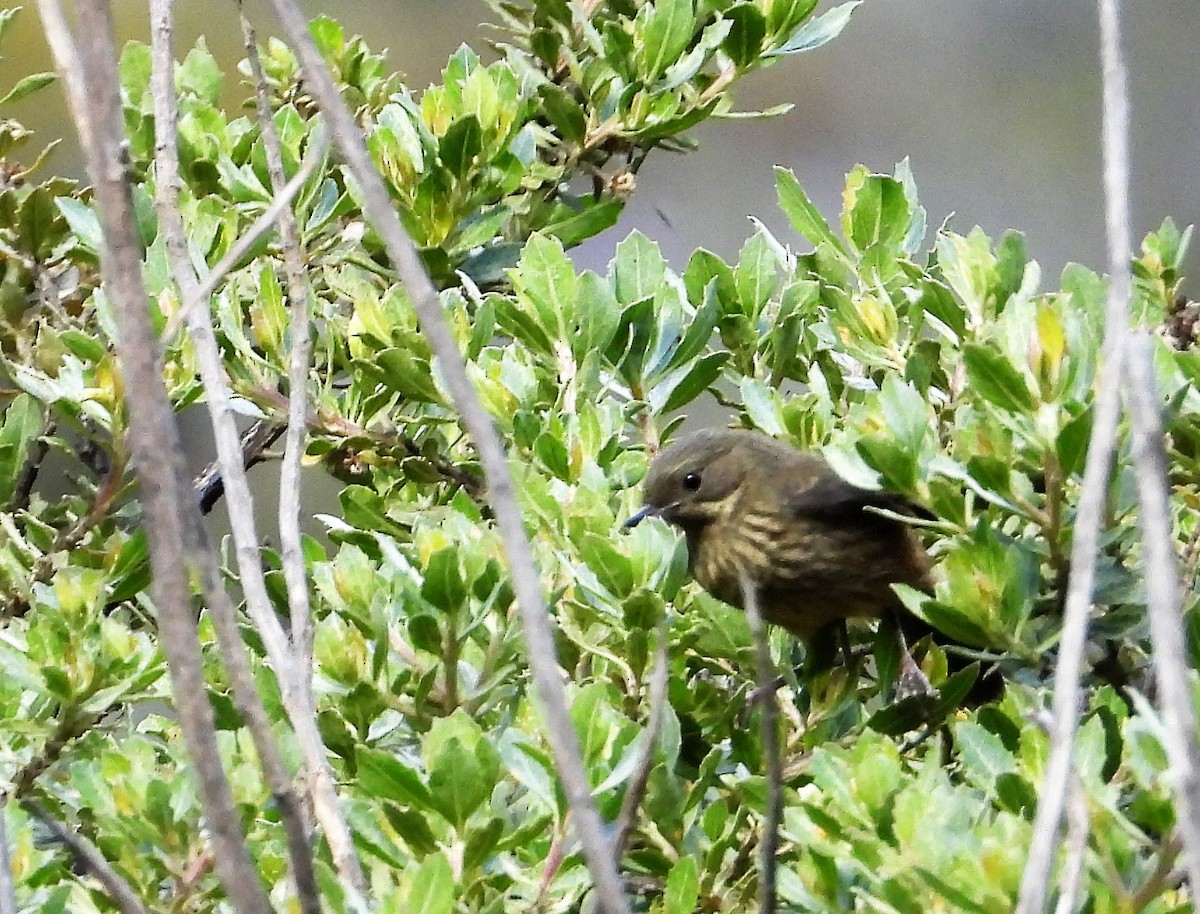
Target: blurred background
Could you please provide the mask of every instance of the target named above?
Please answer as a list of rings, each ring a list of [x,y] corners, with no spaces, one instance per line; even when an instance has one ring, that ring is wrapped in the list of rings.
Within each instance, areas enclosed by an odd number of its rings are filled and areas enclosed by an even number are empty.
[[[1063,264],[1073,260],[1100,270],[1104,257],[1099,141],[1100,107],[1095,0],[865,0],[839,38],[817,51],[787,60],[739,85],[735,105],[741,111],[794,102],[791,114],[765,121],[726,121],[704,125],[693,134],[701,148],[691,155],[653,155],[639,177],[638,190],[619,225],[576,252],[579,264],[603,269],[616,242],[635,227],[657,240],[676,266],[701,245],[731,258],[752,230],[748,216],[760,217],[783,241],[796,243],[776,207],[771,165],[790,166],[827,216],[836,219],[844,174],[858,162],[885,173],[909,156],[932,229],[949,216],[958,232],[980,224],[993,238],[1011,227],[1026,232],[1030,254],[1043,265],[1044,287],[1054,283]],[[1133,105],[1133,205],[1135,238],[1171,215],[1181,226],[1200,220],[1200,75],[1194,65],[1195,41],[1200,32],[1200,4],[1195,0],[1125,2],[1125,36]],[[480,0],[310,0],[301,4],[310,15],[329,14],[382,50],[415,89],[437,80],[447,57],[464,41],[484,53],[490,9]],[[202,35],[225,69],[230,108],[249,95],[234,69],[242,54],[233,3],[178,0],[180,55]],[[49,166],[65,174],[82,175],[82,162],[59,90],[48,90],[14,107],[13,115],[46,137],[68,139]],[[0,87],[35,69],[52,69],[35,7],[21,14],[0,63]],[[145,0],[116,0],[122,39],[148,40]],[[272,31],[272,20],[261,0],[246,3],[262,34]],[[1189,258],[1192,273],[1200,270],[1200,240]]]

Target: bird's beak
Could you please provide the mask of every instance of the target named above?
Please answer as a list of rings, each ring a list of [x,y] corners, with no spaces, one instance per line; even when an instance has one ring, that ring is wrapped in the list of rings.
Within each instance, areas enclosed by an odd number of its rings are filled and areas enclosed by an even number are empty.
[[[622,527],[628,529],[636,526],[647,517],[652,516],[656,516],[660,513],[659,509],[647,504],[631,516],[622,524]]]

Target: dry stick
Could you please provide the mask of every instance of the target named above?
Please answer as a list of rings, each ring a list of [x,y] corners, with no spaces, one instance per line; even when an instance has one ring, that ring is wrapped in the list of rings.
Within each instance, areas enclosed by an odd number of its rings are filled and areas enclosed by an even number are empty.
[[[17,914],[17,907],[15,893],[15,888],[7,839],[6,818],[7,798],[0,798],[0,914]]]
[[[284,455],[280,471],[278,515],[282,565],[288,597],[293,651],[309,705],[313,704],[311,671],[313,650],[313,626],[300,528],[301,460],[306,446],[307,390],[311,353],[309,294],[295,216],[290,208],[281,213],[279,225],[287,282],[290,316],[290,349],[288,418]],[[255,86],[257,110],[273,193],[280,194],[286,182],[280,141],[273,119],[253,28],[242,11],[240,17],[247,59]]]
[[[148,914],[148,910],[130,885],[107,861],[97,847],[80,834],[67,827],[34,801],[24,800],[21,804],[50,831],[54,837],[72,852],[75,862],[88,874],[98,880],[112,901],[123,914]]]
[[[214,851],[216,869],[233,909],[244,914],[264,914],[273,910],[247,849],[238,814],[216,742],[214,721],[203,672],[200,644],[190,591],[187,511],[194,510],[194,496],[185,481],[182,453],[174,418],[163,383],[161,352],[150,323],[130,187],[126,176],[115,47],[109,1],[99,0],[78,5],[81,27],[88,40],[76,47],[57,0],[39,0],[39,8],[57,67],[65,75],[71,109],[83,142],[105,239],[101,262],[106,291],[114,309],[129,422],[127,438],[140,483],[153,572],[153,597],[158,613],[161,645],[171,674],[175,705],[193,763]]]
[[[1200,745],[1197,740],[1197,720],[1193,703],[1192,681],[1181,612],[1178,562],[1172,535],[1173,528],[1161,416],[1152,360],[1152,341],[1148,334],[1140,333],[1132,342],[1129,386],[1126,392],[1132,421],[1134,452],[1143,543],[1146,590],[1159,701],[1164,720],[1171,781],[1177,804],[1176,823],[1182,844],[1182,862],[1194,895],[1200,891]]]
[[[1096,565],[1120,411],[1120,386],[1125,347],[1123,326],[1109,325],[1106,333],[1107,355],[1095,404],[1095,418],[1087,455],[1072,547],[1063,624],[1055,672],[1050,757],[1040,789],[1029,855],[1023,876],[1016,914],[1042,914],[1051,872],[1055,861],[1060,828],[1073,766],[1074,739],[1079,720],[1080,674],[1094,586]]]
[[[638,810],[644,797],[651,771],[668,700],[668,680],[667,641],[665,624],[660,624],[655,655],[655,665],[650,680],[648,721],[645,733],[645,742],[639,755],[635,769],[628,786],[614,832],[612,853],[615,863],[619,865],[636,820]]]
[[[256,421],[242,433],[240,441],[243,467],[248,470],[267,459],[266,451],[283,433],[286,427],[267,419],[261,419]],[[224,481],[220,473],[220,465],[214,460],[192,481],[198,506],[202,514],[209,514],[224,493]]]
[[[742,570],[739,577],[742,600],[755,647],[756,669],[756,685],[755,696],[761,704],[763,750],[766,772],[766,806],[760,850],[760,873],[759,914],[774,914],[776,906],[776,878],[778,843],[778,831],[782,813],[782,769],[778,741],[778,713],[775,678],[771,662],[766,629],[759,605],[758,585]]]
[[[1067,823],[1066,858],[1060,878],[1059,897],[1055,907],[1055,914],[1075,914],[1081,887],[1090,831],[1090,819],[1086,796],[1079,778],[1076,774],[1071,779],[1066,813]]]
[[[1030,853],[1023,878],[1017,914],[1040,914],[1044,906],[1069,782],[1074,736],[1079,716],[1079,676],[1099,544],[1099,536],[1120,409],[1119,397],[1128,336],[1130,287],[1128,197],[1128,105],[1118,41],[1115,0],[1100,0],[1104,81],[1103,144],[1110,285],[1105,324],[1105,356],[1104,375],[1096,403],[1096,417],[1088,453],[1070,563],[1071,568],[1055,682],[1051,756],[1041,790]]]
[[[1177,818],[1183,861],[1194,897],[1200,890],[1200,748],[1182,620],[1178,559],[1175,549],[1161,414],[1149,335],[1144,332],[1135,335],[1130,344],[1130,374],[1126,394],[1132,425],[1148,609],[1150,617],[1153,657],[1168,740],[1166,745],[1178,807]],[[1104,108],[1103,132],[1106,227],[1111,284],[1110,295],[1127,310],[1133,284],[1129,256],[1132,245],[1129,212],[1129,106],[1126,69],[1122,51],[1118,0],[1099,0]]]
[[[200,546],[194,559],[201,568],[200,577],[229,673],[234,699],[253,740],[265,778],[275,798],[285,832],[298,901],[304,914],[320,914],[320,900],[306,822],[284,758],[272,731],[272,724],[256,687],[249,657],[237,626],[236,614],[199,524],[198,508],[187,512],[194,536]],[[173,0],[150,0],[153,69],[151,77],[156,129],[157,209],[172,270],[185,298],[196,281],[189,255],[179,203],[178,139],[176,134],[178,115],[174,86],[174,64],[172,22]],[[236,444],[238,466],[243,467],[241,443]]]
[[[364,212],[381,236],[389,256],[406,287],[431,348],[436,353],[443,378],[477,450],[487,478],[490,500],[504,545],[528,646],[529,660],[546,721],[546,732],[582,844],[584,857],[593,878],[600,909],[608,914],[627,914],[629,906],[590,791],[579,746],[569,716],[547,608],[502,443],[473,388],[438,297],[415,248],[405,232],[384,185],[367,152],[360,129],[346,107],[296,5],[288,0],[269,0],[302,64],[305,84],[328,119],[338,150],[362,190]]]
[[[235,554],[248,612],[263,641],[278,680],[284,707],[295,732],[303,754],[313,812],[323,830],[340,877],[360,895],[367,888],[348,825],[342,816],[326,752],[317,725],[310,690],[304,687],[309,668],[300,666],[267,594],[253,510],[253,501],[243,464],[237,428],[230,404],[230,391],[206,302],[191,263],[177,205],[170,201],[160,211],[172,275],[180,289],[204,388],[227,497],[226,504],[235,545]],[[160,194],[178,190],[178,151],[174,128],[176,117],[169,50],[165,61],[160,47],[154,62],[167,73],[157,77],[165,91],[156,92],[156,106],[171,106],[157,113],[156,161]],[[225,594],[214,568],[203,567],[203,583],[212,611],[224,617]],[[223,639],[228,664],[240,663],[240,647]],[[262,759],[269,773],[275,768],[270,748]],[[228,617],[218,631],[232,635],[236,630]],[[303,901],[314,886],[305,875],[306,887],[300,896]],[[247,723],[258,717],[251,706]],[[272,776],[272,790],[281,790]],[[161,10],[168,0],[157,0]],[[310,903],[317,904],[314,890]]]

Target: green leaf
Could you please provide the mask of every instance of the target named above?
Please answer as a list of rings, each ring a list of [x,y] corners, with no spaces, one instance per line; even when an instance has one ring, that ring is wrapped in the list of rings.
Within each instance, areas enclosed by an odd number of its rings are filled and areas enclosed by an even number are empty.
[[[538,89],[546,115],[557,129],[562,138],[571,142],[578,143],[583,140],[586,130],[586,115],[583,108],[575,98],[561,87],[553,83],[545,83]]]
[[[777,393],[774,389],[752,377],[743,377],[740,383],[740,392],[744,411],[756,427],[773,436],[783,436],[786,432],[782,419],[780,405]]]
[[[414,854],[424,856],[435,852],[438,847],[436,839],[428,823],[426,816],[414,809],[404,808],[390,800],[384,800],[382,804],[383,814],[392,827]]]
[[[844,193],[843,231],[851,245],[861,253],[878,244],[888,251],[899,251],[910,229],[911,217],[907,195],[902,184],[892,177],[870,173],[861,165],[855,167],[847,177]]]
[[[565,215],[560,215],[560,210],[555,210],[555,216],[540,229],[545,234],[557,237],[565,248],[573,247],[609,228],[617,223],[625,205],[624,200],[610,198],[597,203],[588,201],[582,210]]]
[[[647,4],[639,11],[634,23],[634,44],[640,65],[639,70],[644,82],[651,85],[680,57],[690,41],[696,27],[693,0],[657,0]]]
[[[577,289],[577,280],[574,267],[566,256],[561,243],[555,238],[535,232],[527,241],[518,266],[511,274],[514,289],[520,302],[528,304],[548,337],[566,341],[569,337],[566,322],[574,312]]]
[[[471,171],[482,148],[482,132],[478,118],[472,114],[458,119],[449,127],[439,143],[439,157],[443,165],[456,177],[461,179]]]
[[[455,898],[455,885],[451,867],[444,854],[439,851],[428,856],[422,861],[410,885],[408,894],[404,907],[406,914],[449,914],[453,911]]]
[[[768,24],[761,12],[752,3],[739,3],[721,14],[731,22],[731,28],[721,47],[737,66],[746,67],[757,61],[762,52]]]
[[[504,832],[506,822],[498,816],[491,816],[484,826],[470,829],[463,851],[463,868],[468,871],[481,867],[495,852]]]
[[[780,207],[788,218],[790,223],[795,230],[815,245],[826,243],[835,251],[845,257],[847,253],[843,244],[836,236],[817,208],[807,195],[791,170],[779,166],[775,166],[776,188]]]
[[[611,343],[620,321],[620,307],[608,283],[592,271],[585,271],[578,279],[578,295],[576,311],[579,332],[572,337],[572,347],[577,359],[582,359],[588,352],[603,352]]]
[[[763,231],[759,231],[743,246],[734,272],[735,282],[743,313],[751,317],[757,317],[776,288],[781,264],[777,243]]]
[[[434,381],[430,364],[426,359],[417,356],[407,349],[397,348],[387,348],[375,354],[375,362],[379,376],[383,383],[407,397],[414,400],[431,403],[443,403],[443,398]]]
[[[879,404],[888,429],[897,441],[916,458],[922,456],[926,449],[926,444],[936,423],[936,419],[926,399],[911,385],[892,375],[885,380],[879,398]]]
[[[688,324],[666,366],[669,371],[690,362],[701,354],[710,341],[720,315],[720,308],[716,292],[716,283],[714,281],[706,291],[702,303]]]
[[[1035,409],[1035,402],[1024,377],[994,348],[985,344],[970,342],[963,347],[963,355],[971,390],[998,407],[1009,412],[1029,414]]]
[[[36,399],[25,393],[21,393],[14,398],[4,413],[3,425],[0,429],[0,505],[8,506],[13,497],[16,485],[22,474],[31,448],[42,430],[42,419],[40,407]]]
[[[189,94],[210,105],[217,105],[220,97],[222,75],[215,59],[206,47],[202,36],[197,46],[191,49],[176,71],[175,82],[177,90],[182,94]]]
[[[689,403],[715,383],[721,374],[721,370],[732,354],[726,352],[718,352],[707,355],[690,365],[685,364],[669,374],[651,390],[649,399],[654,414],[668,413]]]
[[[76,199],[67,197],[55,197],[55,204],[82,245],[91,253],[98,254],[103,245],[103,233],[96,213],[86,204]]]
[[[432,605],[446,613],[453,613],[460,610],[466,598],[467,592],[463,579],[458,547],[447,547],[432,554],[426,566],[421,591],[422,597]]]
[[[0,105],[15,102],[52,83],[58,78],[54,72],[39,72],[21,78],[7,94],[0,98]]]
[[[853,10],[860,4],[862,0],[852,0],[837,7],[814,19],[810,19],[798,28],[781,46],[768,52],[765,56],[777,56],[795,54],[813,50],[820,47],[839,35],[847,23]]]
[[[358,786],[366,795],[391,800],[403,807],[430,809],[430,797],[428,789],[417,772],[391,753],[361,745],[355,753],[358,775]]]
[[[610,273],[617,298],[622,304],[630,304],[654,295],[663,279],[667,266],[657,243],[649,239],[639,231],[635,231],[617,246],[616,255],[610,266]]]
[[[667,878],[663,900],[663,914],[692,914],[696,907],[699,897],[699,872],[696,856],[686,855],[679,858],[672,866]]]
[[[804,20],[808,18],[817,5],[818,0],[772,0],[769,6],[768,17],[769,28],[772,33],[776,33],[793,30]]]
[[[979,788],[990,793],[995,791],[997,777],[1016,772],[1016,760],[998,736],[976,723],[965,721],[957,724],[954,728],[955,741],[958,746],[964,775]]]

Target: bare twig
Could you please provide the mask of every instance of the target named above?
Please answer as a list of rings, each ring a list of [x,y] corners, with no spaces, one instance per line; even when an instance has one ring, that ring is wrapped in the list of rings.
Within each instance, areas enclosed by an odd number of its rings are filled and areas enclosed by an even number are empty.
[[[293,211],[289,208],[281,211],[279,225],[286,276],[290,313],[289,397],[287,431],[279,484],[279,530],[282,566],[288,595],[293,651],[308,705],[312,706],[311,681],[313,642],[313,628],[300,526],[301,463],[306,441],[307,388],[311,351],[308,283],[305,276],[299,235]],[[273,192],[279,195],[286,184],[280,140],[273,119],[253,27],[242,11],[240,17],[246,54],[255,87],[258,118]]]
[[[262,418],[253,424],[242,434],[240,442],[242,457],[242,466],[247,470],[266,459],[266,450],[285,432],[285,426]],[[211,512],[225,491],[224,482],[218,461],[213,461],[194,479],[193,486],[196,493],[197,503],[201,513],[206,515]]]
[[[80,26],[88,41],[75,44],[57,0],[39,0],[39,9],[59,71],[64,74],[73,118],[79,129],[94,187],[105,243],[101,257],[102,273],[118,327],[118,352],[124,376],[129,419],[128,442],[141,485],[152,565],[154,601],[158,611],[160,643],[170,669],[176,708],[193,763],[215,852],[216,869],[233,909],[244,914],[267,914],[272,908],[250,856],[216,741],[213,715],[204,678],[197,625],[191,598],[189,573],[194,536],[185,519],[194,508],[194,496],[185,481],[182,454],[174,418],[162,379],[161,351],[150,324],[131,194],[124,163],[121,110],[110,4],[104,0],[79,5]]]
[[[267,594],[250,492],[230,400],[230,392],[207,305],[207,297],[193,270],[178,204],[179,168],[170,30],[170,0],[154,0],[154,97],[156,109],[156,166],[158,174],[158,209],[172,275],[179,287],[205,391],[223,480],[229,495],[226,504],[231,525],[240,580],[249,613],[261,637],[279,682],[283,704],[303,750],[313,811],[322,826],[340,876],[360,894],[366,885],[348,827],[341,814],[325,749],[318,730],[310,690],[304,686],[309,668],[300,666]],[[291,818],[287,831],[298,895],[303,905],[319,905],[311,859],[294,806],[289,778],[251,676],[247,659],[230,612],[225,613],[227,597],[214,566],[201,565],[202,585],[215,618],[229,668],[244,688],[235,691],[269,783]]]
[[[1181,611],[1178,562],[1175,550],[1160,405],[1152,362],[1152,341],[1148,334],[1140,333],[1131,343],[1130,383],[1127,389],[1133,432],[1134,452],[1143,543],[1145,584],[1160,708],[1164,719],[1166,748],[1170,764],[1170,779],[1177,803],[1176,822],[1182,845],[1182,859],[1193,893],[1200,890],[1200,745],[1197,741],[1197,720],[1193,703],[1192,678]]]
[[[477,502],[483,503],[484,490],[479,478],[442,457],[425,455],[417,441],[402,433],[365,428],[334,412],[320,409],[306,412],[306,422],[309,429],[316,433],[335,437],[367,439],[377,447],[404,453],[408,456],[423,458],[447,481],[463,488],[470,497]],[[247,394],[251,399],[281,411],[286,411],[289,405],[286,397],[277,391],[260,387]]]
[[[34,801],[24,800],[22,805],[46,827],[58,841],[70,849],[77,865],[101,884],[115,906],[124,914],[148,914],[148,910],[130,885],[107,861],[96,846],[80,834],[65,825]]]
[[[665,624],[660,624],[658,630],[658,641],[655,654],[655,663],[650,682],[648,723],[644,732],[645,740],[625,794],[613,836],[613,855],[618,867],[632,831],[653,767],[654,758],[668,699],[667,686],[668,682],[667,640]]]
[[[739,578],[742,600],[755,648],[756,666],[756,686],[755,695],[762,708],[762,734],[766,784],[766,806],[760,845],[759,908],[760,914],[774,914],[776,906],[776,878],[779,828],[782,812],[782,769],[778,741],[778,711],[774,671],[771,662],[766,629],[759,605],[758,586],[745,571],[740,571]]]
[[[1177,826],[1182,846],[1182,859],[1193,893],[1200,892],[1200,747],[1180,604],[1179,566],[1174,541],[1160,401],[1152,358],[1152,343],[1149,335],[1141,331],[1131,339],[1129,381],[1126,394],[1132,425],[1144,558],[1144,572],[1155,667],[1177,805]],[[1098,0],[1104,87],[1104,171],[1110,283],[1110,309],[1127,311],[1133,285],[1129,254],[1132,245],[1129,212],[1129,107],[1126,70],[1121,44],[1119,0]]]
[[[1095,405],[1095,421],[1089,446],[1071,556],[1070,573],[1055,679],[1051,757],[1041,789],[1030,852],[1023,878],[1017,914],[1039,914],[1044,906],[1050,871],[1053,866],[1072,763],[1073,743],[1079,716],[1079,676],[1098,552],[1100,531],[1120,413],[1120,395],[1127,344],[1130,291],[1128,197],[1128,104],[1118,38],[1116,0],[1100,0],[1104,81],[1104,116],[1103,135],[1110,286],[1105,325],[1104,372]]]
[[[599,815],[592,800],[580,750],[568,712],[554,640],[538,574],[501,440],[472,386],[436,292],[413,245],[402,226],[382,180],[371,161],[360,130],[340,96],[327,67],[309,34],[305,17],[291,0],[271,0],[271,5],[302,65],[305,83],[327,118],[340,154],[362,188],[364,213],[379,233],[415,307],[423,331],[438,360],[441,373],[478,452],[488,483],[490,499],[505,549],[528,646],[530,665],[546,722],[546,732],[583,847],[583,854],[594,880],[599,908],[609,914],[627,914],[629,908]]]
[[[1066,814],[1067,821],[1066,858],[1060,878],[1059,897],[1055,907],[1055,914],[1075,914],[1078,904],[1090,831],[1090,820],[1087,799],[1077,774],[1071,778]]]
[[[1050,756],[1040,790],[1029,855],[1022,881],[1017,914],[1040,914],[1045,906],[1073,764],[1074,740],[1079,718],[1079,682],[1094,586],[1096,566],[1120,412],[1120,390],[1124,345],[1124,326],[1108,326],[1106,341],[1111,340],[1095,404],[1095,419],[1086,459],[1081,493],[1075,522],[1062,632],[1055,669]]]
[[[7,804],[4,800],[0,800],[0,914],[17,914],[17,907],[15,893],[15,887],[8,844],[6,824],[6,812]]]
[[[1141,885],[1130,897],[1126,910],[1133,912],[1139,912],[1143,910],[1169,886],[1173,883],[1172,875],[1175,871],[1175,862],[1181,850],[1181,844],[1178,831],[1171,833],[1167,840],[1161,844],[1158,854],[1158,860],[1154,869],[1146,878]]]

